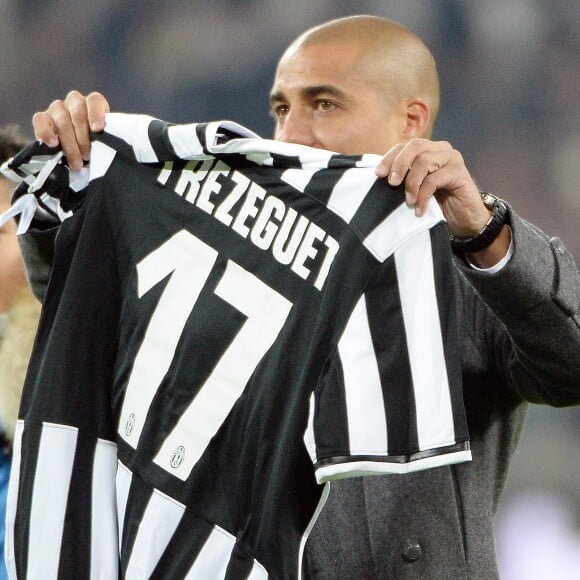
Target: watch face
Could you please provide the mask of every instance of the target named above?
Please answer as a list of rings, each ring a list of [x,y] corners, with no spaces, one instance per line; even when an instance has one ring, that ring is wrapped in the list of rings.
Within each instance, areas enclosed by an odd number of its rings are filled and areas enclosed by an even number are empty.
[[[497,197],[489,193],[485,192],[481,192],[481,194],[482,200],[484,204],[488,209],[493,210],[494,207],[498,199]]]

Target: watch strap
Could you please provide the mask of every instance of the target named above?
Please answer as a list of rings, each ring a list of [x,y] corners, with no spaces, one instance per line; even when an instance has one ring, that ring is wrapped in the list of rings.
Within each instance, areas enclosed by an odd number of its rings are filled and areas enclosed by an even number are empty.
[[[490,245],[498,236],[507,220],[507,215],[508,211],[507,204],[501,199],[494,195],[487,192],[482,192],[481,195],[485,206],[492,210],[492,214],[479,233],[473,236],[464,238],[450,234],[451,246],[454,251],[464,253],[473,253],[481,251]]]

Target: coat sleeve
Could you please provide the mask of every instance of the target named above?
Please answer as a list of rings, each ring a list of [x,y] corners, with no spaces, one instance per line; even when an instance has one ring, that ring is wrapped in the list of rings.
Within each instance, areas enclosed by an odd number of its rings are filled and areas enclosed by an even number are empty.
[[[29,229],[26,233],[19,236],[20,249],[24,260],[28,279],[32,291],[37,298],[43,303],[44,301],[52,267],[54,261],[55,241],[59,227],[51,224],[49,227],[43,228],[42,226],[33,229]]]
[[[36,140],[23,149],[0,167],[0,171],[3,176],[18,184],[12,195],[12,209],[17,212],[12,214],[19,224],[19,241],[30,285],[35,296],[42,302],[44,301],[54,258],[56,236],[61,222],[68,217],[79,207],[84,198],[84,191],[88,182],[89,171],[86,167],[72,179],[62,152],[57,148],[51,148]],[[31,196],[34,200],[34,217],[30,216]]]
[[[510,218],[513,236],[514,255],[502,270],[492,275],[477,271],[461,260],[458,260],[460,270],[470,284],[504,326],[500,339],[495,338],[492,355],[501,374],[507,377],[508,384],[518,391],[519,395],[530,402],[558,406],[580,405],[580,275],[573,258],[559,238],[550,238],[536,227],[522,219],[510,208]]]

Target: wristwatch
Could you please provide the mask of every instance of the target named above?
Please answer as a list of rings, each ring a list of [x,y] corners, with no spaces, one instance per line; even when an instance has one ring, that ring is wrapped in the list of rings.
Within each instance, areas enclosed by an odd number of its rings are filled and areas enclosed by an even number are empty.
[[[482,201],[486,207],[492,211],[492,214],[487,222],[478,234],[465,238],[455,236],[450,234],[451,245],[453,250],[463,253],[474,253],[482,250],[489,246],[498,236],[507,220],[507,207],[506,202],[491,193],[485,192],[481,192]]]

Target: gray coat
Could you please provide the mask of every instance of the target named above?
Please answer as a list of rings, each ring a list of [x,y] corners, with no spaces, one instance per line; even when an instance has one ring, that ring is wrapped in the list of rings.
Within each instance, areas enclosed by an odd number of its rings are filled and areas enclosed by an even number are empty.
[[[528,402],[560,406],[580,403],[580,276],[572,258],[558,238],[549,239],[533,226],[522,220],[512,211],[510,215],[516,252],[504,270],[493,276],[478,273],[457,258],[456,281],[465,406],[470,432],[473,460],[469,463],[443,467],[411,474],[363,478],[333,482],[328,500],[306,546],[307,578],[351,580],[373,579],[484,580],[498,578],[493,535],[493,521],[511,458],[519,439]]]
[[[401,579],[451,580],[458,579],[488,580],[498,577],[493,536],[493,521],[511,457],[518,442],[528,402],[560,406],[580,404],[580,276],[572,258],[558,238],[550,238],[509,210],[516,251],[509,263],[496,275],[482,274],[470,268],[458,256],[455,282],[458,295],[458,312],[465,404],[470,431],[473,459],[470,463],[448,466],[406,475],[390,475],[332,482],[329,498],[306,544],[305,577],[332,580]],[[42,299],[47,283],[52,252],[53,231],[27,233],[22,242],[33,290]]]

